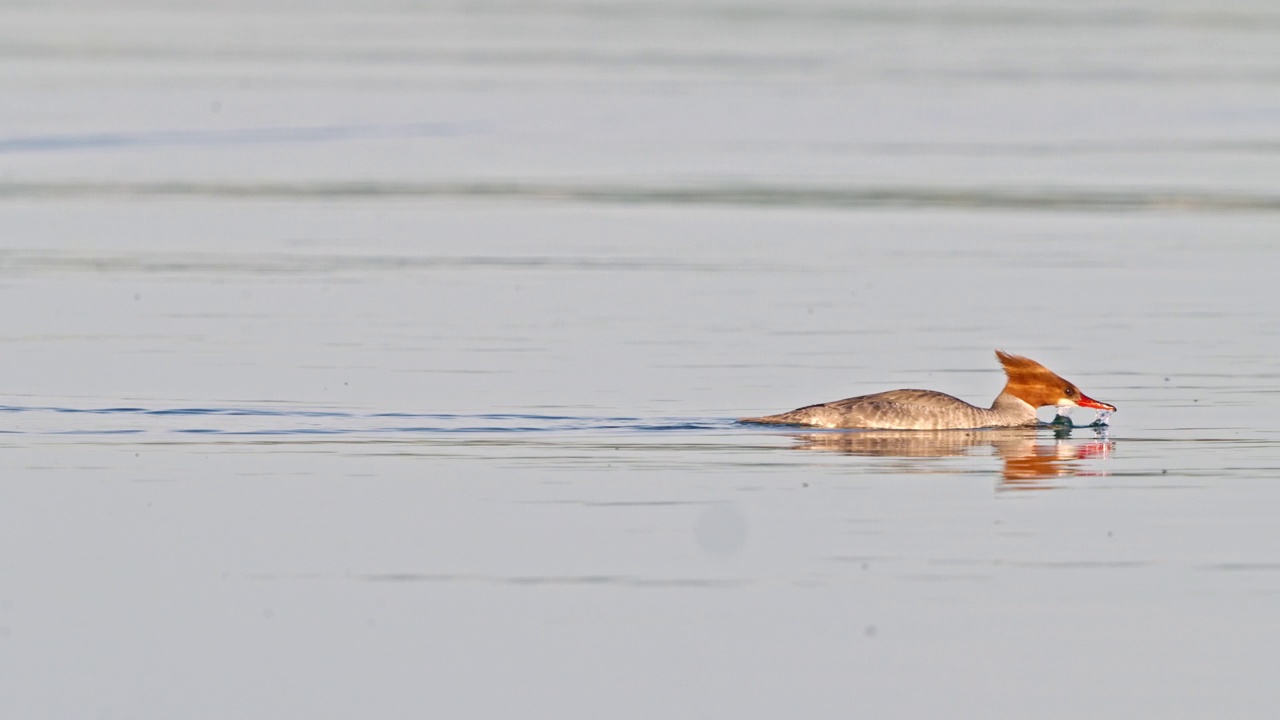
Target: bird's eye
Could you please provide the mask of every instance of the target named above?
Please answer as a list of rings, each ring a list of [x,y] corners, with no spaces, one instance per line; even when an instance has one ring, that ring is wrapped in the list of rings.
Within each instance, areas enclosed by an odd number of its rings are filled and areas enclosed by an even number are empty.
[[[1069,397],[1074,395],[1075,393],[1074,389],[1070,387],[1067,387],[1064,392],[1065,392],[1065,395]]]

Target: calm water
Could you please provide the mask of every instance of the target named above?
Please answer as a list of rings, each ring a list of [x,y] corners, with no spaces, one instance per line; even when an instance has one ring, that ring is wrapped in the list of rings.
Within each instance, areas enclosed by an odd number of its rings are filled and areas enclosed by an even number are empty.
[[[1280,302],[1280,15],[1270,3],[857,4],[596,2],[425,7],[407,3],[192,3],[0,9],[0,367],[6,380],[0,400],[0,715],[25,718],[796,717],[1135,717],[1269,717],[1280,700]],[[987,404],[1001,387],[995,347],[1035,357],[1118,410],[1110,428],[925,434],[821,432],[739,426],[732,419],[896,387],[928,387]]]

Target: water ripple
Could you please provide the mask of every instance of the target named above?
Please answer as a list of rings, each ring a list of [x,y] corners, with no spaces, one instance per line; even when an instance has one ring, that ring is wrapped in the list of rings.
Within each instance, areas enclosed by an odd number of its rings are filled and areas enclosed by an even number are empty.
[[[306,127],[272,127],[223,130],[182,130],[139,132],[105,132],[81,134],[58,134],[0,138],[0,153],[50,152],[95,149],[140,148],[174,146],[218,146],[302,142],[309,143],[367,139],[410,138],[415,137],[453,135],[465,132],[462,128],[442,123],[412,123],[391,125],[337,125]]]
[[[1208,212],[1280,212],[1280,194],[1187,188],[1123,188],[916,186],[845,187],[754,184],[661,185],[571,184],[538,181],[414,182],[369,181],[246,183],[224,182],[8,182],[0,183],[0,199],[101,197],[131,198],[197,197],[204,199],[352,200],[386,198],[525,200],[561,203],[647,204],[841,208],[902,208],[999,209],[1092,212],[1169,210]]]
[[[476,414],[385,412],[362,413],[326,410],[237,407],[187,407],[156,409],[136,407],[78,407],[0,405],[0,414],[33,416],[43,423],[5,431],[12,434],[107,434],[153,432],[167,432],[194,435],[309,435],[406,434],[410,435],[437,434],[447,435],[537,433],[580,431],[613,431],[658,432],[729,429],[735,422],[727,418],[647,418],[604,416],[600,417],[509,413],[488,413]],[[65,427],[59,416],[97,417],[107,421],[129,421],[145,423],[147,427]],[[226,426],[182,427],[159,421],[197,418],[208,421],[223,420]],[[417,421],[406,425],[405,420]]]

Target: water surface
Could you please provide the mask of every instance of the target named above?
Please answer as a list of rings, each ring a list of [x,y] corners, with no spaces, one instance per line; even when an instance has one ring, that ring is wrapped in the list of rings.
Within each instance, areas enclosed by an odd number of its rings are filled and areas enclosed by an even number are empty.
[[[191,3],[0,10],[0,295],[2,484],[0,578],[0,715],[20,717],[808,717],[973,715],[987,717],[1268,717],[1277,702],[1280,461],[1280,314],[1273,292],[1280,186],[1280,17],[1267,3],[967,4],[490,3],[476,7]],[[925,433],[831,432],[741,426],[733,419],[898,387],[929,387],[984,405],[1001,389],[995,347],[1034,357],[1118,410],[1109,429]]]

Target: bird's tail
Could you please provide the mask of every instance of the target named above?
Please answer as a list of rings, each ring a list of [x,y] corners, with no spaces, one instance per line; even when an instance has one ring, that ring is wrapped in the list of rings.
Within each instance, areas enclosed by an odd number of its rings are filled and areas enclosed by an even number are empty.
[[[749,417],[739,418],[736,422],[747,424],[793,424],[796,421],[787,419],[784,413],[779,415],[775,415],[759,417]]]

